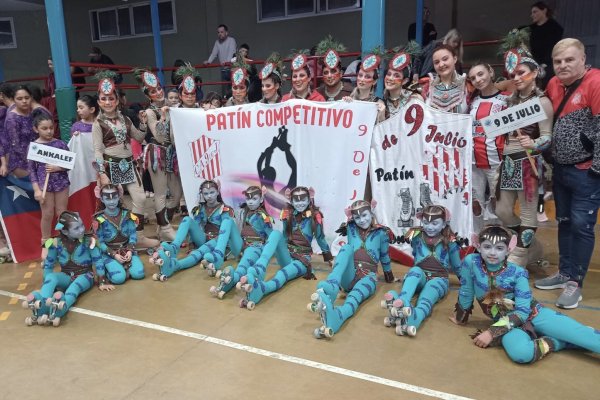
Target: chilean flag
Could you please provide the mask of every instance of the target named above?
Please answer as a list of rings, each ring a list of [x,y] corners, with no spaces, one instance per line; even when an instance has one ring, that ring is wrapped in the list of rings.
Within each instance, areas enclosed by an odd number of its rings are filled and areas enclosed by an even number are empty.
[[[0,217],[7,241],[11,250],[12,256],[15,263],[31,260],[39,259],[41,252],[41,233],[40,228],[41,212],[39,203],[35,200],[32,186],[28,176],[20,179],[13,176],[0,177]]]
[[[97,173],[93,167],[94,157],[93,142],[91,133],[82,133],[72,137],[68,144],[69,150],[76,153],[75,164],[73,170],[69,171],[70,188],[69,191],[69,200],[67,208],[69,210],[78,212],[82,218],[86,227],[91,227],[92,217],[96,209],[97,201],[94,192],[97,180]]]
[[[4,177],[0,177],[0,215],[4,232],[15,263],[39,259],[41,254],[41,232],[40,228],[41,212],[39,204],[34,197],[33,190],[29,177],[20,179],[13,176]],[[77,211],[82,218],[86,227],[90,227],[92,218],[96,208],[96,199],[94,192],[97,174],[92,165],[94,158],[92,138],[91,134],[83,133],[73,137],[69,143],[69,150],[77,154],[74,169],[69,172],[70,184],[68,210]]]

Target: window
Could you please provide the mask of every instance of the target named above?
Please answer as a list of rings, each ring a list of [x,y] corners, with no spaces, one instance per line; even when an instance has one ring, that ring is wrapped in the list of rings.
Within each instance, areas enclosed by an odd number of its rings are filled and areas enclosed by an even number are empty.
[[[258,22],[265,22],[278,20],[320,15],[361,10],[361,0],[257,0]]]
[[[17,48],[16,37],[14,26],[13,17],[2,17],[0,20],[0,49],[4,49]]]
[[[135,37],[148,36],[152,36],[152,25],[150,4],[147,2],[141,2],[122,6],[102,9],[90,10],[90,20],[92,36],[92,41],[100,41],[121,39]],[[176,33],[175,5],[173,0],[163,0],[158,2],[158,9],[160,24],[160,30],[161,34],[172,33]]]

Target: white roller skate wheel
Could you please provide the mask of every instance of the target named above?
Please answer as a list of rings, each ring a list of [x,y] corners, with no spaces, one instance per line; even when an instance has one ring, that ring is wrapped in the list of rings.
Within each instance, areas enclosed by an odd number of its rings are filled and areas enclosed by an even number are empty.
[[[393,322],[391,318],[389,317],[385,317],[384,320],[384,326],[389,327],[391,327],[393,324]]]
[[[158,281],[160,277],[160,275],[156,273],[152,275],[152,279],[155,281]]]
[[[39,317],[38,317],[37,321],[38,325],[45,325],[48,321],[48,315],[45,314]]]
[[[320,328],[316,328],[313,332],[313,335],[316,339],[320,339],[324,336],[321,334],[321,330]]]
[[[209,290],[210,293],[214,295],[218,294],[217,293],[217,287],[215,286],[211,286]]]
[[[215,275],[217,277],[215,278],[220,278],[223,272],[222,270],[218,270]]]
[[[401,310],[403,315],[406,317],[410,317],[412,314],[412,308],[410,307],[403,307]]]
[[[226,276],[223,280],[225,284],[227,284],[231,283],[232,279],[232,277],[230,276]]]
[[[244,284],[242,287],[243,291],[247,293],[250,293],[252,290],[252,286],[249,284]]]
[[[390,310],[390,315],[393,317],[398,318],[402,315],[400,315],[400,310],[398,308],[392,307]]]
[[[324,329],[324,333],[325,337],[330,338],[334,336],[334,333],[332,328],[327,327]]]
[[[165,275],[160,275],[159,280],[162,282],[166,282],[168,279],[169,278]]]
[[[60,317],[55,317],[52,322],[52,323],[54,327],[58,327],[60,325],[61,319]]]
[[[319,299],[319,294],[317,293],[312,293],[310,298],[312,302],[317,302]]]
[[[409,336],[413,337],[416,336],[417,330],[415,326],[410,326],[406,327],[406,332]]]
[[[254,309],[256,304],[252,301],[248,301],[246,305],[246,307],[248,310],[252,310]]]
[[[32,317],[26,317],[25,322],[26,326],[32,326],[34,321]]]
[[[382,300],[380,303],[380,307],[383,309],[387,309],[388,307],[388,302],[386,300]]]
[[[22,306],[22,308],[27,309],[29,309],[29,302],[27,300],[23,300],[21,304]]]
[[[307,309],[311,312],[314,312],[315,311],[314,308],[314,303],[310,302],[312,303],[308,303],[307,305]]]
[[[395,331],[398,336],[403,336],[405,334],[406,326],[401,325],[397,325]]]
[[[204,259],[200,261],[200,263],[203,269],[206,269],[208,265],[208,261]]]
[[[217,295],[217,296],[219,299],[223,299],[223,298],[226,293],[225,291],[219,291]]]
[[[242,290],[242,285],[243,285],[241,281],[239,282],[237,282],[236,285],[236,289],[238,290]]]

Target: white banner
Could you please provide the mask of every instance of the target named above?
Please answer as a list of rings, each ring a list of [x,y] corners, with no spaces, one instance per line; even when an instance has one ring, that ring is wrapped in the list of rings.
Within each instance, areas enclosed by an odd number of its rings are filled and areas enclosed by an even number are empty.
[[[379,222],[390,227],[396,235],[402,235],[412,226],[421,225],[415,214],[425,205],[430,204],[443,205],[451,212],[451,228],[461,236],[469,238],[472,231],[471,193],[472,143],[472,121],[470,115],[447,113],[433,109],[419,100],[411,100],[396,116],[385,121],[375,127],[371,149],[370,170],[373,198],[378,202],[375,212]]]
[[[56,148],[35,142],[31,142],[29,146],[27,159],[39,162],[58,166],[69,170],[73,169],[75,161],[76,153]]]
[[[179,165],[186,202],[189,209],[198,203],[198,187],[206,179],[218,179],[221,184],[224,201],[237,209],[244,200],[241,192],[250,185],[264,184],[269,190],[267,197],[267,207],[272,216],[278,219],[280,209],[286,202],[284,191],[300,185],[315,188],[315,203],[322,211],[325,218],[325,231],[328,241],[332,240],[340,223],[345,220],[344,209],[354,200],[363,198],[368,164],[369,150],[377,111],[375,103],[357,102],[337,102],[319,103],[301,100],[293,100],[283,103],[269,105],[258,103],[249,104],[239,107],[229,107],[213,110],[170,108]]]
[[[547,116],[541,104],[539,97],[535,96],[530,100],[508,108],[491,116],[482,119],[481,124],[488,138],[493,138],[511,132],[515,130],[547,119]]]

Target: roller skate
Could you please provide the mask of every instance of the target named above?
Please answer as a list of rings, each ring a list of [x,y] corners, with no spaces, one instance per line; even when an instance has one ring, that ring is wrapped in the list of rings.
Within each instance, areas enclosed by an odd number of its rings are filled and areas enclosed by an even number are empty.
[[[318,339],[325,337],[330,338],[338,331],[343,322],[341,319],[328,295],[321,290],[317,290],[317,292],[312,294],[310,299],[317,298],[315,308],[316,312],[318,312],[322,323],[322,327],[316,328],[313,332],[313,336]]]
[[[32,316],[26,317],[25,322],[26,326],[31,326],[39,321],[39,320],[44,313],[41,309],[43,304],[41,300],[36,298],[34,294],[30,293],[22,303],[22,307],[26,309],[30,309],[32,312]]]
[[[61,321],[61,317],[57,316],[57,312],[64,310],[66,304],[63,298],[65,293],[58,291],[53,294],[53,296],[46,299],[45,304],[49,309],[49,314],[44,314],[40,319],[39,323],[48,324],[52,323],[53,327],[58,327]]]
[[[155,281],[159,281],[164,282],[175,272],[176,268],[177,259],[170,256],[172,255],[171,251],[174,247],[172,244],[164,243],[157,250],[149,259],[150,263],[156,265],[159,269],[159,273],[152,274],[152,279]]]
[[[387,320],[388,321],[384,320],[384,325],[389,326],[395,325],[397,327],[406,325],[407,320],[412,314],[412,308],[409,306],[404,306],[402,299],[397,299],[392,302],[391,308],[390,306],[389,311],[389,315]],[[389,321],[389,325],[385,324]],[[397,335],[399,330],[396,330]]]
[[[216,249],[211,252],[206,253],[201,263],[203,268],[207,270],[209,276],[214,277],[224,262],[224,258],[222,252]]]
[[[221,270],[217,271],[216,276],[220,281],[218,286],[211,286],[210,291],[213,295],[220,299],[222,299],[227,292],[233,287],[233,275],[234,271],[232,266],[228,266]]]
[[[240,302],[240,308],[246,308],[249,310],[253,310],[256,304],[260,302],[264,295],[264,284],[260,278],[258,278],[251,274],[249,274],[242,277],[236,286],[245,293],[247,299],[242,299]]]
[[[399,205],[400,214],[399,218],[397,222],[399,227],[413,227],[413,218],[415,215],[415,210],[411,194],[409,188],[401,188],[397,195],[400,199],[400,207]]]
[[[380,305],[382,309],[388,310],[388,314],[389,314],[389,310],[393,307],[394,298],[392,294],[390,293],[386,293],[383,300],[381,301]],[[390,315],[389,315],[384,318],[384,325],[387,327],[395,326],[395,318]]]
[[[403,336],[405,335],[413,337],[416,336],[417,330],[415,326],[405,325],[407,324],[403,324],[401,325],[397,325],[395,331],[396,329],[396,334],[399,336]]]

